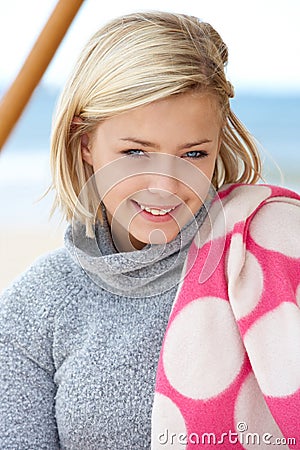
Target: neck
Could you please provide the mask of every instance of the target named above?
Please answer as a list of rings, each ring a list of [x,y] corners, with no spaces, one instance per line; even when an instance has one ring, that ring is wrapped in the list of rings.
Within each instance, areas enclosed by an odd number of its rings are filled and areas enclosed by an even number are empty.
[[[143,249],[147,244],[139,241],[132,235],[116,220],[114,220],[113,227],[111,226],[112,220],[112,216],[109,211],[106,211],[107,218],[110,228],[113,242],[116,249],[120,252],[130,252]]]

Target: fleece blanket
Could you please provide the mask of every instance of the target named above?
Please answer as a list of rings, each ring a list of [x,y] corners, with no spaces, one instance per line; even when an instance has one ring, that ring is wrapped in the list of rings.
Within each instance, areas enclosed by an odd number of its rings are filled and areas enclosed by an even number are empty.
[[[202,225],[189,251],[162,345],[158,366],[152,416],[152,449],[204,449],[208,448],[241,449],[300,448],[300,196],[292,191],[271,185],[248,185],[235,184],[225,186],[218,192]]]

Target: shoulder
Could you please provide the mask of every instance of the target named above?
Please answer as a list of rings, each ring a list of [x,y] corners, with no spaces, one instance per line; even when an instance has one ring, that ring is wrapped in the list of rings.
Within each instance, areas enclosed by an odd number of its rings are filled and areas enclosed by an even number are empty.
[[[300,195],[292,191],[282,187],[264,184],[257,184],[253,185],[245,184],[231,184],[223,186],[216,194],[209,211],[210,219],[212,223],[216,222],[219,228],[221,222],[225,233],[231,232],[237,224],[243,223],[246,229],[254,218],[259,218],[259,221],[269,222],[274,217],[280,216],[289,222],[295,216],[297,219],[300,209]]]
[[[248,245],[252,248],[256,248],[265,255],[269,255],[273,261],[281,255],[287,259],[300,260],[300,242],[299,238],[300,222],[300,197],[297,193],[283,189],[275,192],[262,202],[257,207],[247,220],[245,227]]]
[[[233,227],[227,254],[227,269],[229,285],[235,285],[234,289],[238,292],[240,287],[244,286],[243,296],[249,296],[252,291],[261,285],[261,292],[272,293],[274,298],[270,302],[277,298],[279,291],[281,300],[285,298],[294,298],[297,290],[299,296],[300,252],[300,242],[299,238],[300,222],[300,196],[295,192],[275,186],[267,186],[271,191],[265,198],[253,203],[253,207],[248,216]],[[277,292],[273,292],[272,288],[276,288]]]
[[[300,243],[298,238],[300,226],[300,195],[288,189],[277,186],[263,184],[257,185],[234,184],[226,186],[218,193],[223,208],[222,211],[225,217],[225,221],[230,224],[231,231],[234,230],[244,235],[244,241],[248,238],[255,238],[256,242],[260,242],[263,248],[276,250],[276,248],[284,252],[284,244],[290,242],[291,250],[285,253],[300,256],[300,250],[297,248]]]
[[[19,276],[6,288],[1,296],[1,300],[6,297],[13,295],[18,295],[27,297],[31,297],[36,294],[44,294],[44,296],[48,293],[52,297],[63,288],[64,288],[66,283],[76,279],[75,273],[81,270],[70,257],[65,248],[61,248],[41,256],[32,263],[25,272],[24,272]]]
[[[300,197],[297,193],[281,187],[263,184],[252,185],[244,184],[230,184],[222,187],[215,195],[205,220],[195,238],[196,248],[209,249],[209,254],[214,255],[213,260],[222,260],[222,255],[228,244],[228,254],[234,255],[235,268],[237,264],[236,254],[240,255],[239,260],[242,265],[245,249],[256,240],[261,243],[264,251],[269,248],[280,249],[281,242],[285,241],[285,245],[291,248],[295,248],[294,254],[298,254],[297,245],[299,245]]]
[[[216,196],[218,200],[222,202],[223,206],[229,205],[232,206],[240,206],[244,213],[254,212],[258,208],[262,206],[266,203],[273,200],[276,201],[276,199],[282,202],[293,200],[297,204],[300,200],[300,195],[293,191],[283,187],[267,184],[244,184],[237,183],[225,185],[218,191]]]
[[[82,269],[74,262],[65,249],[61,248],[39,258],[0,295],[0,341],[15,342],[30,354],[41,354],[40,348],[46,349],[49,345],[52,338],[56,315],[63,309],[66,304],[80,292],[85,275]]]
[[[265,316],[270,312],[270,318],[277,310],[279,322],[283,320],[282,312],[285,308],[298,312],[300,297],[300,242],[299,238],[300,222],[300,196],[295,192],[275,186],[268,186],[270,193],[266,198],[257,202],[256,206],[243,223],[241,221],[235,228],[231,236],[226,257],[226,275],[230,300],[236,319],[245,319],[242,325],[243,332],[260,317]]]

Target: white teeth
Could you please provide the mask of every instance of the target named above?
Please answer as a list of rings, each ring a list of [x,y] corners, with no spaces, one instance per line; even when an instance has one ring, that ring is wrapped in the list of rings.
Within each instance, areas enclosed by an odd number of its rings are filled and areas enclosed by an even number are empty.
[[[170,209],[162,209],[158,210],[158,209],[151,208],[141,205],[138,206],[142,207],[140,208],[152,214],[157,216],[160,215],[164,215],[168,213],[174,209],[175,209],[175,207]]]

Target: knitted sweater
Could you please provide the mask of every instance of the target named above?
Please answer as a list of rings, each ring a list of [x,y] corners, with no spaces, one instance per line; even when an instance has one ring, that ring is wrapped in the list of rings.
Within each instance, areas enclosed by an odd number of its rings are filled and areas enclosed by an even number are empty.
[[[159,352],[185,258],[194,236],[207,213],[206,207],[202,207],[196,216],[173,241],[165,245],[146,246],[142,251],[118,253],[113,244],[106,216],[103,225],[97,225],[95,239],[86,238],[83,226],[77,223],[67,229],[65,237],[65,247],[40,258],[1,295],[0,302],[0,450],[99,450],[150,449],[151,431],[151,413]]]

